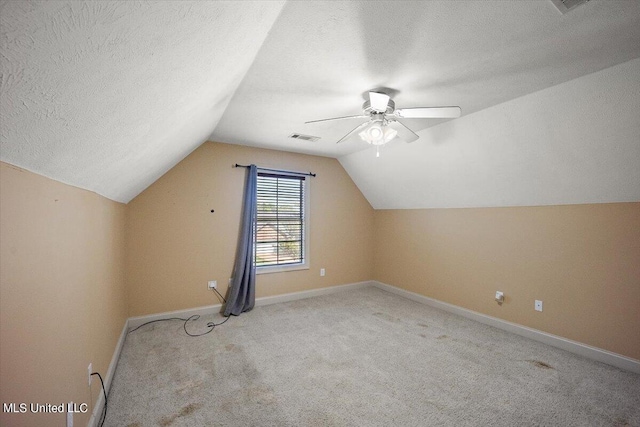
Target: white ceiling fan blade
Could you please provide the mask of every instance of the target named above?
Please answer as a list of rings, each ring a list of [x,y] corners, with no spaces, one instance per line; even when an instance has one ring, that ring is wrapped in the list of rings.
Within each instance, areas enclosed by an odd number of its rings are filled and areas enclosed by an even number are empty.
[[[354,115],[352,116],[347,116],[332,118],[316,120],[309,121],[303,122],[306,124],[323,122],[349,119],[362,118],[367,118],[370,116],[360,115]]]
[[[391,121],[386,125],[397,131],[397,136],[401,139],[408,143],[410,143],[420,138],[410,129],[403,124],[398,121]]]
[[[390,98],[388,95],[381,93],[373,92],[369,92],[370,106],[372,110],[380,112],[386,112]]]
[[[458,118],[461,114],[461,108],[457,106],[452,106],[448,107],[422,107],[418,108],[396,109],[393,114],[400,118]]]
[[[351,131],[341,138],[337,143],[339,143],[347,139],[356,133],[360,131],[371,124],[371,122],[364,122],[356,127]]]

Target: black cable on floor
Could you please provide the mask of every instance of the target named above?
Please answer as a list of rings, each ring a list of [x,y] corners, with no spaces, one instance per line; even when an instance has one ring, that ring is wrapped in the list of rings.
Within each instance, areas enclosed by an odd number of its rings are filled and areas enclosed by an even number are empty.
[[[107,396],[105,387],[103,379],[100,373],[96,372],[92,372],[90,376],[96,375],[98,376],[101,382],[103,392],[105,400],[105,402],[101,416],[99,423],[99,426],[102,427],[106,419],[107,409]]]
[[[214,330],[215,327],[223,324],[229,320],[230,316],[226,317],[223,321],[217,324],[213,322],[208,322],[206,326],[210,328],[210,329],[202,333],[198,334],[192,334],[187,331],[186,326],[187,322],[192,319],[196,320],[200,318],[200,315],[193,315],[188,318],[183,324],[183,328],[186,334],[192,337],[196,337],[208,334],[209,333]]]
[[[159,322],[174,320],[179,320],[184,322],[183,327],[184,330],[187,335],[193,337],[198,337],[210,333],[217,326],[219,326],[225,323],[229,320],[230,316],[223,321],[219,323],[209,322],[205,325],[210,329],[202,333],[197,334],[193,334],[188,331],[186,326],[189,321],[194,320],[194,321],[199,319],[201,315],[193,315],[187,318],[180,318],[176,317],[172,318],[160,319],[155,320],[144,323],[133,329],[127,333],[131,333],[139,329],[144,326],[152,323]]]
[[[131,330],[127,333],[131,333],[139,329],[144,326],[152,323],[165,321],[176,320],[184,321],[183,328],[186,334],[191,337],[197,337],[205,335],[209,333],[214,330],[216,326],[219,326],[225,323],[229,320],[230,316],[226,317],[225,320],[219,323],[209,322],[206,325],[209,329],[203,333],[195,334],[190,333],[187,329],[187,323],[191,320],[198,320],[200,317],[200,315],[193,315],[185,319],[185,318],[174,317],[170,318],[153,320],[142,324]],[[226,303],[226,299],[214,288],[212,288],[225,303]]]
[[[176,317],[171,317],[173,318],[168,318],[155,320],[144,323],[133,329],[127,333],[131,333],[139,329],[144,326],[152,323],[165,321],[176,320],[187,321],[192,318],[187,319]]]

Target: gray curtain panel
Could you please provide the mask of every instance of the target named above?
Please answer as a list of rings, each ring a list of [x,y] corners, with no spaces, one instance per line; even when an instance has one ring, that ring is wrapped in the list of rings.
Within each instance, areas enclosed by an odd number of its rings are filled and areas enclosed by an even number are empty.
[[[255,279],[256,269],[254,259],[255,228],[257,207],[257,166],[253,164],[248,167],[248,171],[244,195],[244,203],[240,234],[233,276],[232,286],[228,294],[227,301],[224,312],[224,316],[228,316],[232,314],[237,316],[246,311],[250,311],[255,306]]]

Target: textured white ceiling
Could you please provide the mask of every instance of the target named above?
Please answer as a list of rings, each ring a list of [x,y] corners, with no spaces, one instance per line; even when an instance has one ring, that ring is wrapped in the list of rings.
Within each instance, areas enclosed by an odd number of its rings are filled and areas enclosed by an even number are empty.
[[[386,87],[396,91],[396,107],[460,105],[464,115],[585,75],[640,56],[640,1],[592,1],[563,16],[550,1],[483,1],[346,1],[288,2],[212,135],[213,140],[337,157],[369,147],[357,137],[337,145],[336,141],[361,122],[347,121],[304,125],[305,121],[360,113],[364,93],[373,88]],[[403,121],[415,130],[425,129],[442,121],[413,119]],[[287,138],[293,131],[321,137],[316,143]]]
[[[481,199],[465,199],[441,186],[433,190],[446,193],[445,200],[415,203],[404,199],[401,179],[394,188],[377,174],[378,163],[367,167],[367,144],[354,139],[336,146],[335,142],[358,123],[303,125],[304,121],[359,113],[365,91],[379,87],[391,88],[398,107],[460,105],[464,113],[459,125],[435,120],[406,120],[422,137],[411,146],[396,143],[385,150],[398,154],[395,161],[387,164],[389,175],[404,174],[402,163],[428,149],[430,130],[462,126],[464,135],[483,123],[477,117],[499,121],[500,113],[472,114],[509,101],[640,57],[640,0],[619,1],[593,0],[562,16],[549,1],[431,1],[272,1],[16,2],[0,1],[0,160],[126,203],[208,138],[233,143],[338,157],[375,207],[417,207],[511,204],[489,189]],[[452,140],[464,162],[454,156],[448,159],[471,175],[491,177],[482,155]],[[547,172],[534,153],[526,157],[500,146],[487,154],[499,159],[499,164],[519,164],[522,170],[539,167],[541,174]],[[544,204],[543,198],[526,195],[531,176],[516,169],[509,177],[515,190],[523,188],[518,204]],[[444,170],[438,176],[414,175],[428,187],[448,181]],[[317,143],[287,139],[294,131],[322,137]],[[510,135],[511,122],[490,128],[495,135]],[[563,198],[559,193],[553,202],[585,202],[595,197]],[[588,147],[580,161],[598,155],[599,151]],[[611,182],[604,167],[595,178]],[[576,178],[589,168],[577,167]],[[629,155],[628,150],[616,150],[619,156]]]
[[[69,184],[94,191],[116,201],[128,202],[202,143],[213,130],[280,12],[283,2],[247,1],[238,2],[206,1],[142,1],[54,2],[3,1],[0,5],[1,96],[0,101],[0,158],[4,161]]]

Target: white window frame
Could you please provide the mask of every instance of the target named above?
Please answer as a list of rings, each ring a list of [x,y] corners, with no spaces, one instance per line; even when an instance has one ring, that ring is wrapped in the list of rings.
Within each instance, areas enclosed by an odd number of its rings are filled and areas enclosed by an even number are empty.
[[[310,269],[309,256],[309,239],[310,209],[310,177],[307,176],[303,181],[303,190],[304,194],[303,201],[303,228],[302,232],[303,244],[303,262],[299,263],[284,265],[256,266],[256,274],[264,274],[277,273],[291,271],[306,270]],[[277,172],[276,174],[285,177],[288,175],[293,176],[298,176],[300,175],[288,174],[285,172]]]

